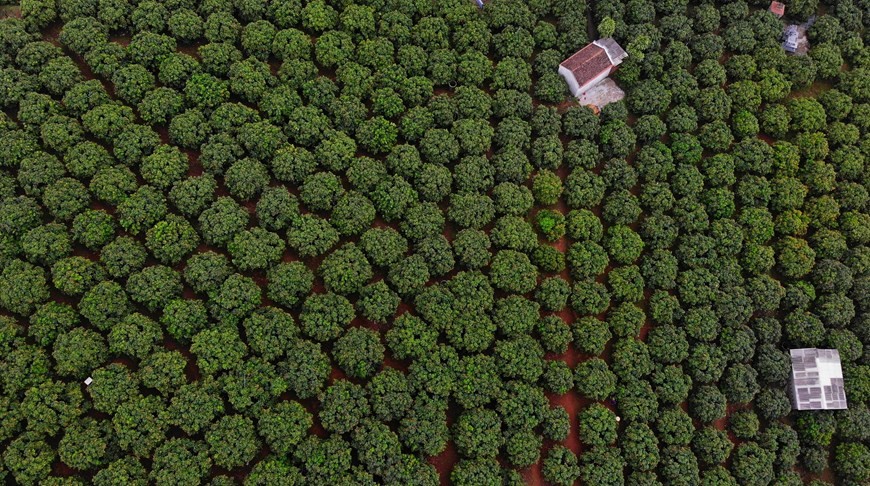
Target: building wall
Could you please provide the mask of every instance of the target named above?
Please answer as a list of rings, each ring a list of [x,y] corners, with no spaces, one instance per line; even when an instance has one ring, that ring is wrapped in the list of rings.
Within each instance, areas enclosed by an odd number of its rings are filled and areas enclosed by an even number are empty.
[[[609,76],[612,68],[609,68],[604,70],[600,73],[594,78],[588,82],[581,86],[579,88],[574,96],[578,97],[590,89]]]
[[[576,97],[580,95],[581,92],[579,91],[580,87],[577,82],[572,72],[566,68],[560,65],[558,73],[563,76],[566,81],[569,87],[571,94]]]

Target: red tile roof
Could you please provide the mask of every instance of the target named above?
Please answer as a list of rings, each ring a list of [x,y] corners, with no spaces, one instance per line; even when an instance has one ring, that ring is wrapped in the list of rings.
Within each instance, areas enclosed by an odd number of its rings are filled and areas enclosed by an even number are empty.
[[[774,1],[770,5],[769,10],[774,14],[779,17],[783,16],[785,12],[785,6],[782,2]]]
[[[613,67],[605,49],[593,44],[590,44],[585,47],[561,63],[560,65],[571,71],[580,87],[596,77],[603,71]]]

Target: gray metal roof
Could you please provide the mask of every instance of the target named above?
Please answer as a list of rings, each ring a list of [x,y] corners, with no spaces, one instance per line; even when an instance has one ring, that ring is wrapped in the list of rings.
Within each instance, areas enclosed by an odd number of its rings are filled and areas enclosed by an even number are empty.
[[[619,65],[628,55],[626,51],[612,38],[602,38],[594,41],[594,44],[602,48],[606,51],[608,57],[613,65]]]
[[[828,349],[803,348],[790,350],[790,355],[792,366],[791,394],[794,408],[800,410],[846,409],[847,405],[840,356],[837,349]]]

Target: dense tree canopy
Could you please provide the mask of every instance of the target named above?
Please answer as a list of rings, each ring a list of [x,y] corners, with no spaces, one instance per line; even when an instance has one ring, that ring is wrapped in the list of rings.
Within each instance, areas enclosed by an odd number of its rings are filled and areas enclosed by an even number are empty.
[[[470,1],[206,0],[25,0],[0,8],[0,478],[14,484],[439,484],[575,484],[616,485],[697,484],[863,484],[870,479],[867,346],[870,336],[870,214],[867,169],[870,104],[866,1],[793,0],[780,20],[761,2],[489,0],[479,9]],[[837,348],[843,361],[849,410],[811,414],[793,411],[786,391],[792,370],[787,348]],[[613,37],[629,53],[612,78],[625,93],[624,100],[594,107],[570,97],[558,64],[598,37]],[[783,26],[813,17],[806,51],[788,55],[781,46]]]

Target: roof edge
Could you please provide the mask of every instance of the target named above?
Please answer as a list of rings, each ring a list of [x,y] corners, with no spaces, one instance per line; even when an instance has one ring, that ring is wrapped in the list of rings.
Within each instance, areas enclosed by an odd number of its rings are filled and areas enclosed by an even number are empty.
[[[606,54],[606,49],[594,43],[590,43],[585,46],[567,58],[562,61],[559,65],[560,67],[565,65],[573,59],[586,53],[586,51],[590,49],[595,48],[603,49]]]
[[[607,55],[612,65],[615,66],[621,64],[622,60],[629,56],[627,52],[611,37],[596,40],[591,43],[603,49]]]

